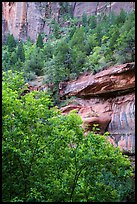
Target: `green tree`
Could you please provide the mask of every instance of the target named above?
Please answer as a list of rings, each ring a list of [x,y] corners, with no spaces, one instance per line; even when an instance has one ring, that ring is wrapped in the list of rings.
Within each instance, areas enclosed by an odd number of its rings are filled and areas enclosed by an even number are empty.
[[[11,52],[15,50],[16,46],[16,42],[14,38],[13,34],[8,34],[7,36],[6,45],[8,45],[8,49],[10,53]]]
[[[23,44],[21,40],[18,44],[17,49],[16,55],[18,59],[20,59],[21,62],[24,62],[25,60],[25,54]]]
[[[64,19],[68,19],[72,17],[73,15],[72,9],[70,5],[69,6],[69,2],[59,2],[60,7],[59,14],[59,18],[65,17],[64,18]]]
[[[91,15],[93,16],[89,16],[89,26],[92,30],[93,29],[95,28],[97,24],[97,20],[95,15]]]
[[[85,39],[86,35],[85,37],[84,27],[82,26],[79,28],[77,28],[69,43],[69,45],[72,47],[70,48],[76,47],[74,48],[78,49],[82,51],[85,51],[84,47],[85,49]]]
[[[37,36],[36,46],[40,48],[43,48],[44,47],[42,35],[39,33],[38,38]]]
[[[125,22],[121,27],[119,31],[120,33],[120,34],[116,41],[115,48],[115,57],[117,62],[120,63],[128,62],[136,60],[135,59],[135,13],[134,11],[130,14],[129,14]]]
[[[82,25],[87,28],[88,24],[88,18],[86,13],[84,12],[82,16]]]
[[[116,15],[114,11],[111,11],[108,16],[110,25],[111,25],[115,24],[117,16]]]
[[[86,45],[86,49],[87,55],[90,55],[90,53],[93,49],[95,47],[99,45],[97,38],[97,36],[95,32],[94,34],[90,34],[87,36]]]
[[[112,25],[112,27],[111,25],[108,33],[110,37],[109,44],[110,42],[109,46],[112,51],[115,49],[116,42],[119,37],[120,33],[118,27],[116,25]]]
[[[131,192],[132,182],[131,183],[132,169],[129,159],[125,156],[123,156],[119,148],[114,148],[110,143],[106,141],[106,136],[95,133],[95,128],[85,137],[81,126],[82,122],[81,118],[73,111],[69,115],[63,116],[56,107],[52,107],[52,103],[50,97],[47,93],[34,91],[25,95],[18,99],[21,91],[21,85],[23,85],[23,79],[21,74],[10,72],[3,73],[2,92],[3,96],[2,101],[3,130],[2,141],[2,198],[3,202],[76,202],[115,202],[122,201]]]
[[[51,23],[52,33],[55,38],[58,39],[61,37],[60,30],[60,26],[56,19],[53,19]]]
[[[36,47],[32,50],[32,54],[31,52],[29,59],[27,61],[26,60],[24,65],[26,68],[26,70],[31,71],[36,73],[36,75],[41,76],[39,75],[43,75],[44,63],[44,58],[42,50],[38,47]]]
[[[120,13],[117,17],[115,21],[115,22],[119,27],[122,23],[123,25],[126,19],[126,13],[124,9],[121,9]]]

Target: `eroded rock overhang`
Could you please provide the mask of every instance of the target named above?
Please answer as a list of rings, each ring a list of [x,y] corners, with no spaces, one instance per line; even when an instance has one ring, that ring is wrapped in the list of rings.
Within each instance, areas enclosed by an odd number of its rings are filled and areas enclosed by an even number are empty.
[[[109,131],[110,135],[107,139],[115,146],[119,146],[122,151],[127,153],[134,154],[135,150],[135,62],[114,66],[113,66],[94,75],[90,74],[86,76],[83,76],[76,80],[69,82],[62,82],[60,85],[60,94],[61,98],[75,96],[75,98],[72,103],[69,104],[61,109],[63,114],[66,114],[75,109],[82,118],[83,122],[83,126],[85,127],[85,131],[90,131],[94,124],[99,124],[101,134],[105,132],[105,131]]]

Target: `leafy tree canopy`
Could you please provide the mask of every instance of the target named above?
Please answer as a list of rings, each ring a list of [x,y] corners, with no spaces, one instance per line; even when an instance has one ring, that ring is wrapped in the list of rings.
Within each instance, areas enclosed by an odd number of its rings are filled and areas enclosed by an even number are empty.
[[[22,73],[9,71],[3,72],[2,91],[2,116],[3,120],[2,151],[2,198],[3,202],[106,202],[115,202],[122,201],[131,191],[132,181],[131,183],[132,170],[129,159],[121,153],[119,148],[114,148],[110,143],[106,141],[106,137],[95,133],[95,127],[86,137],[81,126],[82,122],[81,118],[73,111],[69,115],[63,116],[57,108],[53,106],[52,100],[47,93],[35,91],[27,94],[19,98],[22,88],[24,83]]]

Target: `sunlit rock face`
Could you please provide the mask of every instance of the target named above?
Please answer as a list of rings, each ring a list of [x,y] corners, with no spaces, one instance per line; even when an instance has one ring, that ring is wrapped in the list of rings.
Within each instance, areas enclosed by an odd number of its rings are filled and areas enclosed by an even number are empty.
[[[49,19],[50,18],[54,18],[59,21],[60,9],[60,2],[2,2],[2,38],[3,41],[8,32],[14,35],[15,38],[25,40],[29,37],[35,42],[37,35],[38,37],[38,33],[44,33],[48,36],[50,34],[51,30]],[[75,17],[80,17],[85,13],[88,15],[97,15],[100,13],[108,13],[113,10],[116,14],[119,14],[120,10],[123,9],[127,12],[130,12],[135,9],[135,2],[68,2],[70,6],[72,11],[72,15]]]
[[[60,86],[60,92],[61,98],[67,96],[76,96],[72,103],[62,108],[62,114],[68,114],[72,110],[77,110],[77,112],[81,117],[83,121],[83,126],[86,132],[91,130],[94,124],[99,124],[100,133],[104,133],[105,131],[109,131],[110,135],[108,139],[114,146],[118,145],[123,152],[135,153],[135,63],[128,63],[117,66],[113,66],[109,68],[94,75],[90,74],[89,75],[80,77],[78,80],[74,80],[69,82],[62,82]]]

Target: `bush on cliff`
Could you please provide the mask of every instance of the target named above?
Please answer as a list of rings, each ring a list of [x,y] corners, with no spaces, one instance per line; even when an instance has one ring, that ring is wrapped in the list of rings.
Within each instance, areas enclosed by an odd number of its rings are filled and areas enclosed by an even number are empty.
[[[2,112],[3,122],[2,149],[2,198],[3,202],[89,202],[113,202],[122,201],[130,192],[132,184],[131,182],[132,170],[129,160],[120,152],[119,148],[115,148],[106,141],[106,136],[97,135],[93,129],[86,137],[81,126],[82,120],[77,114],[73,112],[65,116],[61,115],[59,110],[55,107],[52,107],[52,101],[47,93],[34,91],[19,98],[24,81],[22,75],[9,71],[3,73],[2,92]]]

